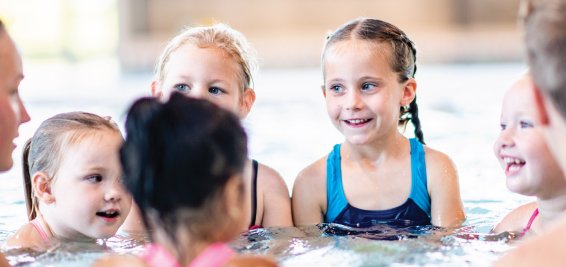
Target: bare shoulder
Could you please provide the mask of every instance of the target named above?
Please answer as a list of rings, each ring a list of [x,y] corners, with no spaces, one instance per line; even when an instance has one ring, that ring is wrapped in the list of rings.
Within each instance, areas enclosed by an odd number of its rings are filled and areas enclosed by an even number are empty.
[[[496,233],[500,233],[505,231],[514,232],[521,232],[528,222],[532,214],[537,207],[536,202],[531,202],[520,206],[516,208],[506,215],[494,228],[492,232]]]
[[[258,184],[263,190],[268,191],[274,191],[283,193],[283,192],[289,195],[289,191],[287,185],[282,177],[277,171],[270,167],[266,165],[260,163],[258,167]]]
[[[294,192],[296,187],[300,187],[322,186],[326,184],[326,162],[327,156],[322,158],[309,165],[299,172],[294,183]],[[321,188],[317,187],[315,188]]]
[[[39,234],[36,230],[31,223],[28,223],[19,228],[14,234],[6,240],[3,246],[5,248],[33,248],[31,249],[41,248],[45,246],[44,242]]]
[[[455,164],[449,156],[444,153],[432,148],[426,146],[424,147],[425,153],[425,158],[426,162],[427,172],[435,174],[440,174],[445,172],[448,170],[455,171]]]
[[[292,205],[293,221],[295,225],[307,225],[320,223],[324,221],[324,215],[326,211],[326,156],[308,166],[299,173],[293,185],[292,200]]]
[[[563,256],[566,245],[566,221],[563,217],[559,224],[545,232],[542,235],[527,239],[515,249],[503,256],[494,266],[502,267],[505,266],[513,267],[524,266],[566,266],[566,258]]]
[[[136,256],[132,255],[108,255],[110,256],[105,256],[95,261],[90,267],[147,267],[146,263],[140,258]]]
[[[248,267],[252,266],[257,267],[275,267],[279,265],[276,262],[271,259],[266,257],[252,256],[237,256],[230,260],[225,266],[226,267]]]

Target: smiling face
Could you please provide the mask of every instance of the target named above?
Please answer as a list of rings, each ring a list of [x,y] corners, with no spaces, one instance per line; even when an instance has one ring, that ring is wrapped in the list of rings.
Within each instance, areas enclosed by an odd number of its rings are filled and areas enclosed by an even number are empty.
[[[18,135],[18,129],[19,125],[30,120],[29,116],[19,96],[18,88],[23,76],[21,60],[11,39],[6,32],[0,31],[0,171],[5,171],[12,167],[13,163],[12,156],[12,152],[16,146],[13,141]]]
[[[524,76],[507,91],[504,97],[500,121],[501,131],[494,145],[494,151],[507,178],[506,183],[510,191],[525,195],[541,197],[547,196],[558,189],[566,187],[566,183],[556,162],[551,155],[543,136],[541,130],[538,126],[540,122],[536,118],[533,95],[531,90],[532,82],[528,76]]]
[[[52,182],[51,187],[53,198],[53,203],[49,204],[41,209],[52,230],[57,236],[70,239],[93,238],[107,238],[113,236],[124,221],[129,212],[131,205],[131,198],[126,192],[122,182],[122,175],[118,152],[122,142],[120,134],[110,130],[97,130],[88,132],[82,139],[66,147],[64,156]]]
[[[238,74],[240,71],[240,65],[221,49],[214,47],[210,47],[202,48],[192,44],[188,43],[181,46],[171,53],[168,61],[164,69],[164,76],[162,81],[155,84],[157,95],[166,99],[174,91],[178,91],[192,97],[205,99],[214,103],[223,108],[240,115],[241,117],[248,114],[243,104],[243,89]]]
[[[386,135],[398,133],[399,110],[401,105],[407,105],[414,97],[414,87],[411,95],[406,95],[406,86],[409,81],[414,82],[413,78],[403,83],[399,83],[397,74],[391,69],[389,56],[392,50],[389,45],[382,43],[377,43],[360,40],[349,40],[336,43],[327,49],[324,59],[324,92],[328,114],[335,127],[344,135],[347,141],[353,144],[364,144]]]

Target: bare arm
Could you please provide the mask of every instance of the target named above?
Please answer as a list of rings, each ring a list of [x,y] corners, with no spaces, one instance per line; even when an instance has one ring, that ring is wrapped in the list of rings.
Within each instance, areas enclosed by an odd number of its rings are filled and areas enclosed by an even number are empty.
[[[326,210],[326,171],[324,170],[326,159],[321,159],[303,170],[296,178],[293,188],[292,203],[293,217],[293,221],[296,226],[303,225],[309,225],[321,223],[324,221],[324,213]]]
[[[7,260],[6,260],[5,256],[1,253],[0,254],[0,267],[9,267],[11,266]]]
[[[263,165],[260,165],[258,184],[258,188],[263,206],[263,217],[261,222],[262,226],[268,227],[272,226],[281,227],[293,226],[291,211],[291,202],[288,189],[282,177],[274,170]],[[260,207],[262,206],[258,203]]]
[[[442,153],[426,147],[427,183],[427,185],[431,199],[431,221],[433,225],[441,227],[454,227],[459,226],[465,220],[465,216],[461,199],[457,172],[453,163],[449,157]]]
[[[563,251],[566,246],[566,219],[562,218],[557,225],[540,235],[527,240],[523,243],[503,256],[500,260],[496,262],[494,266],[501,267],[507,266],[509,267],[532,266],[566,266],[566,259]]]
[[[512,232],[521,232],[528,222],[532,214],[537,207],[536,201],[531,203],[525,204],[513,210],[509,213],[493,228],[491,232],[496,233],[500,233],[505,231]]]

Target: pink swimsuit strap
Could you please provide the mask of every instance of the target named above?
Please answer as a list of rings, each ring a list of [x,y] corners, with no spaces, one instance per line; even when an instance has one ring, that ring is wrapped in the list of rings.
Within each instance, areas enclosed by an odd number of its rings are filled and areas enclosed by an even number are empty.
[[[190,263],[188,267],[216,267],[225,266],[228,261],[235,255],[234,251],[224,243],[214,243],[209,246],[202,252]],[[173,255],[161,246],[153,243],[148,245],[147,245],[144,251],[141,255],[141,257],[150,267],[181,267]]]
[[[538,216],[539,212],[538,208],[536,208],[532,214],[527,224],[523,230],[521,234],[521,236],[524,236],[530,229],[532,225],[532,224],[537,216]]]
[[[49,244],[50,242],[50,240],[46,232],[41,224],[38,220],[34,219],[35,220],[29,221],[39,234],[41,238],[45,243],[45,244]]]
[[[224,243],[214,243],[209,246],[194,259],[188,267],[219,267],[224,266],[234,257],[235,253],[231,248]]]
[[[157,266],[166,267],[181,267],[177,262],[174,256],[168,251],[161,246],[155,243],[151,243],[145,247],[145,249],[140,256],[149,266],[154,267],[159,267]]]

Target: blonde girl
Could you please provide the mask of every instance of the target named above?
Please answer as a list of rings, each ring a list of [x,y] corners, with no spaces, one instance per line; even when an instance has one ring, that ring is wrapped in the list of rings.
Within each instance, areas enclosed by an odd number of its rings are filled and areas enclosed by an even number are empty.
[[[124,221],[130,209],[131,199],[122,184],[122,173],[118,156],[118,150],[123,141],[120,131],[110,119],[83,112],[72,112],[59,114],[44,121],[24,148],[23,164],[26,204],[30,221],[19,229],[5,244],[10,247],[27,247],[39,250],[44,250],[62,240],[86,241],[113,236]]]
[[[163,51],[156,66],[154,79],[151,85],[152,95],[163,100],[167,99],[172,92],[180,92],[191,97],[206,99],[215,104],[236,114],[240,119],[244,119],[250,111],[255,100],[255,93],[253,87],[253,73],[257,65],[251,48],[242,34],[224,24],[217,24],[212,26],[188,28],[172,39]],[[254,160],[248,159],[245,169],[244,181],[245,189],[245,210],[248,221],[246,229],[252,229],[257,227],[282,226],[292,226],[290,197],[287,187],[281,176],[273,169]],[[135,215],[127,221],[132,221],[124,229],[137,229],[135,219],[140,215]]]

